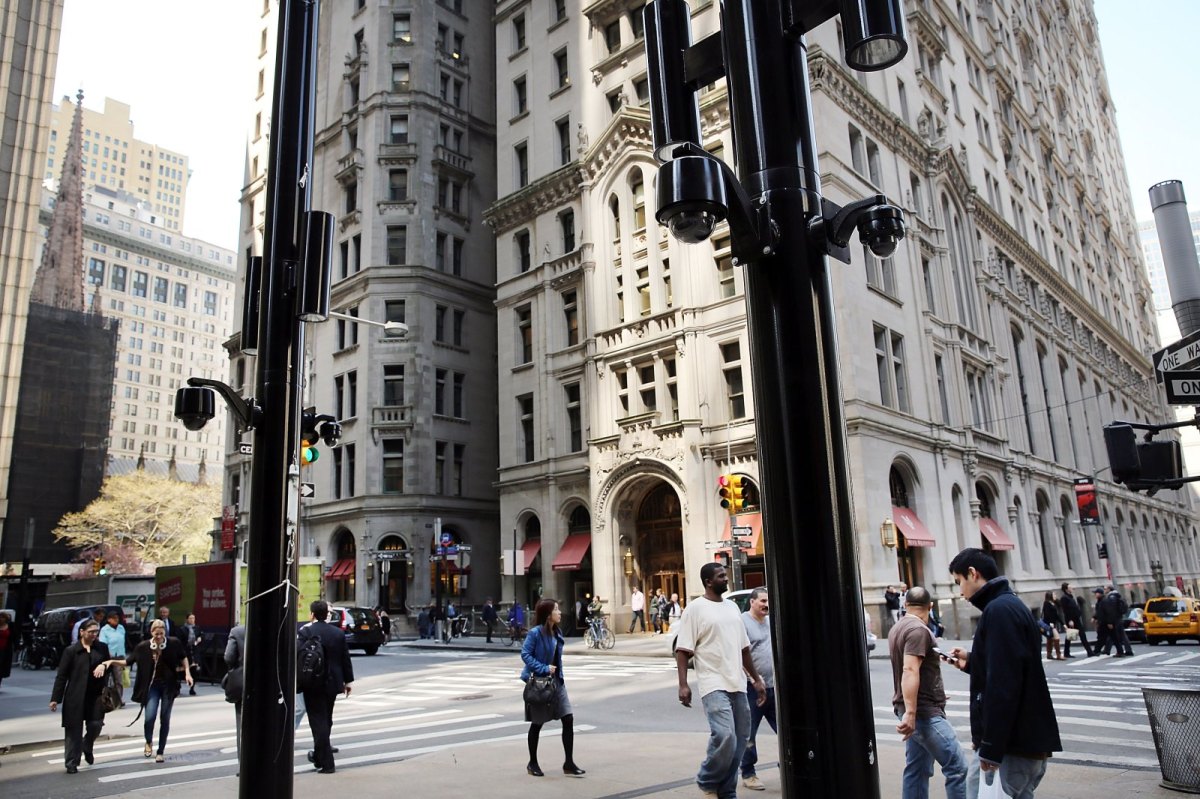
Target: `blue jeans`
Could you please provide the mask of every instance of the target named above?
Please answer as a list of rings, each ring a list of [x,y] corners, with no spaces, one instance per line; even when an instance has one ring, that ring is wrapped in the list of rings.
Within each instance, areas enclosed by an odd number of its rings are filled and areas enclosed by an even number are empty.
[[[742,692],[730,692],[718,690],[705,695],[702,699],[705,712],[710,728],[710,735],[706,756],[697,775],[696,781],[702,790],[715,791],[720,799],[736,799],[736,789],[739,767],[749,737],[750,725],[750,709],[746,694]]]
[[[150,687],[144,715],[144,736],[147,744],[151,744],[153,740],[153,733],[155,721],[161,710],[161,718],[159,724],[159,740],[156,754],[163,754],[169,733],[171,711],[173,706],[174,698],[168,684],[160,682],[153,682]]]
[[[941,767],[945,780],[946,799],[966,799],[968,768],[967,760],[952,725],[944,717],[934,716],[917,720],[915,733],[906,741],[906,762],[902,780],[902,799],[929,799],[929,780],[933,776],[935,760]],[[977,789],[969,795],[977,796]],[[899,719],[903,714],[897,713]]]
[[[757,705],[757,694],[752,683],[748,683],[746,694],[750,712],[750,725],[749,738],[741,762],[741,774],[744,779],[756,775],[756,764],[758,760],[758,752],[756,744],[756,735],[762,721],[766,719],[773,731],[777,732],[775,693],[773,687],[768,688],[766,702],[761,707]]]
[[[1013,799],[1033,799],[1035,791],[1045,774],[1049,759],[1035,759],[1009,754],[1004,757],[997,772],[983,775],[988,785],[998,772],[1003,790]],[[975,756],[970,762],[967,780],[968,796],[977,796],[980,776],[979,759]]]

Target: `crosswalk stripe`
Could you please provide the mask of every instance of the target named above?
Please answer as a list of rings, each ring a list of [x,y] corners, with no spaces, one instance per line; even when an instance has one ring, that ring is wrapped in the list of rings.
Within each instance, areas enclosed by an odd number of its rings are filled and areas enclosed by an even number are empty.
[[[1066,716],[1057,716],[1059,727],[1070,726],[1101,727],[1108,729],[1116,729],[1130,731],[1144,731],[1148,733],[1150,728],[1148,723],[1137,724],[1126,722],[1120,722],[1107,719],[1093,719],[1084,717]],[[963,711],[946,709],[946,718],[963,719],[970,719],[969,711]],[[886,712],[888,721],[894,718],[890,707],[883,707],[875,706],[875,712]]]
[[[1176,665],[1193,659],[1200,658],[1200,653],[1190,653],[1163,661],[1161,665]]]
[[[527,737],[526,732],[512,735],[502,736],[469,741],[451,742],[401,751],[363,755],[345,759],[339,758],[337,764],[354,765],[408,757],[440,751],[458,746],[467,746],[478,744],[523,740]],[[561,734],[561,728],[548,728],[543,728],[542,737],[553,737]],[[586,732],[596,729],[593,725],[575,725],[575,732]],[[303,772],[308,769],[298,768],[297,773]]]

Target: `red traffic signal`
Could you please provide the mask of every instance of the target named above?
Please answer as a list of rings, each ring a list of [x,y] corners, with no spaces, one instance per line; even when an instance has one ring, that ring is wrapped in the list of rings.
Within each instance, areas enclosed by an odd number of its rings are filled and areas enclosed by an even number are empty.
[[[731,483],[729,475],[721,475],[718,479],[718,494],[721,498],[720,505],[723,509],[730,510],[731,506]]]

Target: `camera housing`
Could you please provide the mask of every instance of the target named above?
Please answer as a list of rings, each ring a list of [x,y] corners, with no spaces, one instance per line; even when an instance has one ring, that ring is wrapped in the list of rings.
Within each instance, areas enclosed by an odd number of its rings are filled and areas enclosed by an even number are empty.
[[[711,234],[716,224],[728,216],[728,205],[720,164],[714,158],[697,155],[685,155],[665,162],[659,168],[657,184],[657,211],[655,217],[658,222],[668,227],[674,237],[682,243],[693,244],[706,240]]]
[[[887,258],[893,255],[901,238],[905,236],[905,226],[900,209],[890,204],[871,206],[858,217],[857,224],[860,239],[878,258]]]
[[[195,431],[201,430],[215,415],[215,393],[212,389],[204,387],[184,387],[176,390],[174,414],[184,425],[188,430]]]

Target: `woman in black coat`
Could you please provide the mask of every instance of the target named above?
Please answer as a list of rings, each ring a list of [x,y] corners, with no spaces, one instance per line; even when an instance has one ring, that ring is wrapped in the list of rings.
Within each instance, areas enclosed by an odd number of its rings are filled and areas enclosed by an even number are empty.
[[[1044,597],[1044,602],[1042,608],[1042,619],[1049,629],[1046,641],[1046,660],[1055,659],[1060,660],[1064,659],[1060,649],[1060,631],[1064,629],[1061,614],[1052,591],[1046,591]],[[1052,650],[1056,656],[1052,657]]]
[[[150,757],[153,752],[153,735],[155,720],[159,717],[159,739],[155,759],[159,764],[165,761],[164,751],[170,728],[170,718],[174,700],[179,694],[181,676],[191,686],[193,682],[188,659],[183,643],[177,638],[166,636],[166,625],[160,618],[151,623],[150,640],[143,640],[127,658],[127,664],[137,666],[132,696],[133,700],[143,706],[144,719],[145,757]]]
[[[67,647],[62,656],[57,672],[49,708],[55,713],[62,704],[62,725],[64,729],[65,766],[68,774],[76,774],[81,754],[90,766],[93,762],[93,744],[103,728],[104,710],[100,701],[105,682],[105,673],[110,653],[105,645],[98,641],[99,625],[94,619],[88,619],[80,626],[79,641]]]

